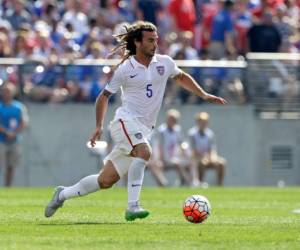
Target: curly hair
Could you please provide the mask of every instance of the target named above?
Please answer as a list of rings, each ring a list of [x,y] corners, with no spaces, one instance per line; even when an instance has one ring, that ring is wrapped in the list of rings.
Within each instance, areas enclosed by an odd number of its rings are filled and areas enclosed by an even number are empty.
[[[122,64],[122,63],[132,55],[136,55],[136,48],[135,41],[142,41],[143,35],[143,31],[148,31],[152,32],[157,30],[156,26],[150,22],[138,21],[129,26],[124,26],[126,33],[115,35],[119,43],[112,51],[112,53],[116,53],[117,51],[122,49],[124,51],[123,53],[122,60],[118,65]]]

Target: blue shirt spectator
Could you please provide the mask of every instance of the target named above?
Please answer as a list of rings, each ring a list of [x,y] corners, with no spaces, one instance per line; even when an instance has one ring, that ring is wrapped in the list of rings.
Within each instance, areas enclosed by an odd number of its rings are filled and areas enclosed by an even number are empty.
[[[0,102],[0,121],[1,127],[7,130],[8,131],[13,131],[18,127],[19,127],[22,121],[22,109],[23,105],[19,102],[17,101],[12,101],[11,103],[7,105],[2,102]],[[0,132],[0,142],[10,143],[15,142],[17,141],[19,136],[17,135],[13,140],[9,140],[5,134],[6,133]]]
[[[227,10],[222,10],[215,16],[213,20],[212,29],[211,40],[213,41],[217,41],[224,42],[225,40],[225,32],[232,32],[233,30],[233,23],[232,21],[230,12]]]
[[[25,112],[26,110],[22,103],[12,99],[14,94],[15,89],[12,83],[8,83],[1,87],[0,115],[0,143],[10,144],[13,143],[18,142],[19,138],[19,134],[25,126],[27,122],[27,116]]]

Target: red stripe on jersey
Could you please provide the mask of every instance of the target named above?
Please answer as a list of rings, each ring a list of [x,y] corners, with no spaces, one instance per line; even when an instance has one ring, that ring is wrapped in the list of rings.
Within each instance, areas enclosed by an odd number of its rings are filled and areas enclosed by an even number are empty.
[[[132,142],[125,127],[124,123],[120,118],[119,120],[120,122],[123,130],[125,134],[125,135],[127,138],[131,146],[134,147]]]

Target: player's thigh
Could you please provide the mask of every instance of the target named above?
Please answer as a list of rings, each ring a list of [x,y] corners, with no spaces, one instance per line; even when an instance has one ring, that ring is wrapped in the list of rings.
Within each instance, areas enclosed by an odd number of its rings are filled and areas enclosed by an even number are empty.
[[[110,126],[110,130],[112,138],[117,146],[124,151],[123,152],[127,155],[131,154],[133,150],[134,151],[140,150],[142,146],[140,148],[140,145],[148,144],[147,136],[150,132],[150,130],[140,123],[135,119],[122,120],[120,119],[121,120],[116,120],[111,123]],[[149,146],[148,145],[147,149],[151,147]]]
[[[133,149],[130,154],[131,156],[136,157],[142,158],[146,160],[147,162],[150,159],[152,152],[151,146],[147,143],[139,143],[133,147]]]
[[[117,173],[119,178],[121,178],[127,173],[132,162],[133,158],[128,155],[126,155],[126,152],[121,148],[117,145],[113,148],[113,149],[110,154],[109,154],[105,157],[104,162],[104,163],[106,167],[107,163],[109,168],[113,168]]]

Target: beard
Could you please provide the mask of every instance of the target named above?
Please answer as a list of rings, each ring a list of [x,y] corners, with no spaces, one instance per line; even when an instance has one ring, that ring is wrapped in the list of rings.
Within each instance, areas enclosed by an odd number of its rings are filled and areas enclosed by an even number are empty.
[[[143,49],[142,51],[145,56],[149,58],[151,58],[155,55],[156,49],[154,50],[149,50]]]

